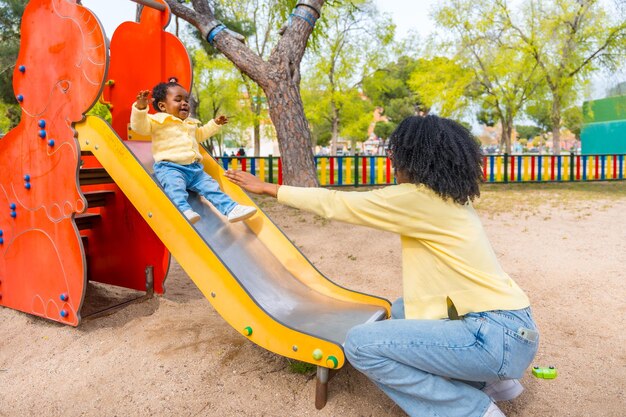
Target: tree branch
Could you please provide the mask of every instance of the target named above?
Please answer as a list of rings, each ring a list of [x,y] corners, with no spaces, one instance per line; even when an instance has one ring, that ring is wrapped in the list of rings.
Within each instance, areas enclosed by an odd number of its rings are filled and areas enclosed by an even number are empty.
[[[218,33],[213,40],[213,46],[226,56],[238,68],[261,86],[267,85],[267,63],[250,49],[225,30]],[[194,10],[181,4],[176,0],[165,0],[175,15],[185,20],[197,28],[201,33],[203,39],[207,39],[209,33],[212,28],[221,23],[216,19],[212,10],[208,4],[207,0],[192,0]]]
[[[583,69],[587,65],[593,60],[598,57],[600,53],[607,49],[613,39],[618,36],[623,34],[624,30],[626,26],[624,25],[619,25],[616,29],[612,31],[606,39],[603,45],[602,45],[594,52],[583,61],[580,66],[569,73],[570,77],[575,75]]]
[[[304,54],[309,37],[313,30],[309,23],[298,17],[292,17],[290,25],[286,27],[282,37],[272,52],[269,59],[270,64],[280,66],[285,56],[288,62],[283,62],[282,65],[289,65],[291,73],[295,75],[300,73],[298,69],[302,58]],[[326,0],[307,0],[307,2],[317,10],[321,10]],[[314,15],[316,19],[320,17],[308,6],[300,5],[295,8]]]

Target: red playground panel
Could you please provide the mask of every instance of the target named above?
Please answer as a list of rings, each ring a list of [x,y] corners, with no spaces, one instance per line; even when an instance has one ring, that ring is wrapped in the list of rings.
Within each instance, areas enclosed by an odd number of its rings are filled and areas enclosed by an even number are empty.
[[[138,92],[174,75],[188,88],[191,83],[191,64],[185,48],[177,38],[163,30],[170,18],[170,12],[144,7],[140,23],[126,22],[115,32],[111,42],[110,58],[104,31],[91,11],[76,2],[64,0],[31,0],[26,7],[21,25],[21,47],[14,71],[14,92],[22,110],[21,123],[0,140],[0,299],[0,305],[75,326],[79,324],[88,280],[111,284],[137,290],[164,293],[163,285],[169,266],[169,251],[91,154],[81,153],[73,127],[96,102],[102,94],[112,105],[113,123],[122,138],[126,138],[130,107]],[[146,287],[147,270],[151,271],[151,288]]]

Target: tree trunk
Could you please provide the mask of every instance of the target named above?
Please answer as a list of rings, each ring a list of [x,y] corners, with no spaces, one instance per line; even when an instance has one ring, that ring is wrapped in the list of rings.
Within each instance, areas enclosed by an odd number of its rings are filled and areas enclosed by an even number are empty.
[[[561,151],[560,140],[561,114],[561,110],[560,101],[558,98],[554,98],[553,100],[551,116],[552,130],[552,138],[553,144],[552,151],[553,155],[560,155]]]
[[[260,154],[260,145],[261,147],[260,138],[260,121],[258,117],[255,117],[253,123],[254,146],[254,156],[259,158]]]
[[[294,84],[277,84],[276,86],[266,91],[270,115],[274,123],[278,138],[289,138],[289,140],[279,140],[280,153],[283,158],[283,177],[286,184],[312,187],[318,185],[312,150],[310,133],[308,129],[298,86]]]
[[[339,122],[340,124],[339,116],[339,112],[333,99],[331,102],[332,119],[331,142],[331,146],[330,155],[334,155],[336,154],[339,132]]]
[[[260,139],[261,139],[260,132],[260,116],[262,109],[262,103],[261,90],[257,85],[256,92],[256,100],[257,101],[253,100],[253,111],[254,115],[253,126],[254,155],[255,157],[260,156],[260,148],[261,144]]]
[[[512,138],[513,124],[513,120],[509,117],[507,117],[503,126],[503,130],[505,137],[504,135],[505,153],[506,153],[510,155],[512,152]]]
[[[500,153],[504,153],[511,154],[511,130],[508,121],[502,118],[501,123],[501,132],[500,149]]]

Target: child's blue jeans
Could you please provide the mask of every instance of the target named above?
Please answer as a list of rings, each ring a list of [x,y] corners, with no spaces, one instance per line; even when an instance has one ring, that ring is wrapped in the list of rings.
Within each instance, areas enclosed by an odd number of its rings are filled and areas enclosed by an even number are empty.
[[[538,341],[527,337],[537,331],[529,308],[511,311],[494,311],[466,314],[461,320],[418,320],[404,319],[404,300],[400,299],[392,305],[392,320],[359,325],[349,331],[345,345],[346,357],[353,366],[371,379],[410,416],[429,417],[482,417],[492,400],[481,390],[485,382],[521,378],[536,354]]]
[[[197,162],[187,165],[182,165],[167,161],[160,161],[154,164],[154,174],[164,189],[167,195],[182,212],[192,209],[187,200],[188,196],[187,190],[191,190],[203,196],[222,214],[227,215],[237,204],[227,195],[221,191],[217,182],[205,172],[201,163]]]

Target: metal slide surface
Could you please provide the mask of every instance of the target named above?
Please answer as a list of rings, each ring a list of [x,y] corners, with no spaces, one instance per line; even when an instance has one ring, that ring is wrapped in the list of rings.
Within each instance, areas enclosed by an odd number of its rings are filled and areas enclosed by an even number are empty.
[[[151,175],[152,159],[149,142],[122,142],[103,120],[89,116],[86,121],[76,125],[81,148],[91,150],[129,199],[139,210],[188,274],[226,321],[258,344],[274,352],[318,365],[327,366],[324,359],[313,359],[312,350],[321,350],[325,359],[332,355],[338,361],[336,366],[330,361],[328,367],[342,367],[344,361],[342,347],[347,331],[352,327],[362,323],[384,319],[389,315],[389,301],[353,291],[338,286],[322,276],[269,219],[261,211],[246,222],[232,224],[195,194],[190,195],[190,204],[203,218],[192,226],[171,202]],[[208,172],[213,175],[232,198],[243,204],[254,204],[239,188],[221,177],[221,168],[209,157],[205,157],[205,165]]]

